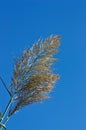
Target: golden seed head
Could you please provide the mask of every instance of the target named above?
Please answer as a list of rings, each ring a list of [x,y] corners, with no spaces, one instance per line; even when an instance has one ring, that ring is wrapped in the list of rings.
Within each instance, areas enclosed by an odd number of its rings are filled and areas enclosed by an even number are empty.
[[[9,114],[11,115],[21,108],[25,106],[36,102],[40,102],[42,100],[49,98],[48,93],[49,92],[53,89],[54,84],[59,78],[59,76],[54,74],[51,67],[53,63],[54,62],[58,59],[54,58],[53,59],[53,55],[58,52],[58,48],[60,43],[60,37],[58,36],[50,36],[50,37],[44,40],[43,43],[40,39],[36,44],[33,44],[33,45],[30,49],[24,50],[23,55],[16,61],[14,69],[14,74],[11,83],[11,91],[15,96],[15,100],[14,98],[15,103],[14,107],[12,109]]]

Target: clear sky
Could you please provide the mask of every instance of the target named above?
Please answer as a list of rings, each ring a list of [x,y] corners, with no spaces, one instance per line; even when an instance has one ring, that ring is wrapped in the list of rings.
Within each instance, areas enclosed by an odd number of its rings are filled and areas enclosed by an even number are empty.
[[[60,59],[58,63],[55,64],[56,70],[62,77],[56,85],[54,90],[52,94],[52,99],[48,100],[41,104],[31,105],[22,109],[19,113],[15,114],[8,123],[7,126],[8,130],[86,130],[86,0],[13,0],[1,0],[0,3],[0,74],[6,82],[9,87],[10,83],[10,79],[12,75],[13,65],[13,61],[14,57],[20,55],[25,48],[29,47],[39,38],[45,38],[52,34],[57,34],[62,36],[60,51],[56,56]],[[4,111],[3,110],[5,105],[8,101],[9,97],[5,91],[6,90],[2,90],[2,85],[0,82],[0,110]]]

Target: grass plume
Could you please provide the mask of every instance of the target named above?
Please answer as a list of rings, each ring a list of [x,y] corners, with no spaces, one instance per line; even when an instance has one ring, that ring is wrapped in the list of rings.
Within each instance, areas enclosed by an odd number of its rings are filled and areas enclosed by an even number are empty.
[[[57,36],[51,36],[47,38],[43,41],[42,40],[38,40],[32,47],[26,50],[24,50],[23,54],[20,58],[19,57],[15,63],[13,77],[11,81],[11,86],[10,84],[11,90],[12,95],[15,95],[13,100],[14,102],[10,110],[9,115],[11,115],[13,114],[21,108],[25,106],[36,102],[40,102],[42,100],[49,98],[48,93],[48,92],[52,91],[54,85],[56,81],[57,80],[59,79],[59,75],[54,74],[51,67],[52,67],[53,62],[57,61],[57,59],[53,57],[54,54],[58,52],[58,48],[60,44],[60,37],[56,35]]]

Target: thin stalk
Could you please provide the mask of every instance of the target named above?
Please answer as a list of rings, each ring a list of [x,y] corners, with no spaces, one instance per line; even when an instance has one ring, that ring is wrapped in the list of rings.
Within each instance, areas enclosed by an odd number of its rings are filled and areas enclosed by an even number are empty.
[[[7,116],[6,120],[3,122],[5,123],[1,123],[0,121],[0,130],[2,130],[4,127],[4,130],[7,130],[6,125],[6,124],[10,118],[10,116]]]
[[[1,121],[3,121],[3,119],[4,119],[6,114],[7,114],[8,111],[10,106],[11,106],[13,100],[13,96],[12,96],[9,102],[8,103],[8,104],[3,114]]]
[[[1,130],[2,130],[3,127],[5,130],[6,130],[6,128],[5,124],[0,123],[1,128],[0,129]]]
[[[1,127],[0,130],[2,130],[4,128],[6,130],[5,124],[7,123],[10,117],[7,117],[3,125],[3,123],[2,123],[10,107],[12,103],[14,97],[12,96],[10,99],[4,112],[2,118],[0,122]]]
[[[7,116],[6,120],[5,120],[4,124],[5,126],[7,122],[8,122],[10,118],[10,116]]]
[[[11,94],[6,85],[4,81],[0,75],[0,79],[2,83],[4,86],[4,87],[11,97]]]

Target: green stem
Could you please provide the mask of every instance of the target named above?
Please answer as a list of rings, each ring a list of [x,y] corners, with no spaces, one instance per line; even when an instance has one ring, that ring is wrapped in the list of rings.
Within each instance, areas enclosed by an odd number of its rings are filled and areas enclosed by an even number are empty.
[[[4,81],[0,75],[0,79],[2,83],[4,86],[4,87],[11,97],[11,94],[6,85]]]
[[[4,112],[1,120],[2,122],[3,120],[5,117],[5,116],[7,113],[11,104],[12,104],[13,98],[13,96],[12,96]]]
[[[6,120],[5,120],[4,124],[5,126],[7,122],[8,122],[10,118],[10,116],[7,116]]]
[[[0,128],[1,126],[0,130],[2,130],[3,127],[5,130],[6,130],[6,128],[5,124],[0,123]]]
[[[0,122],[1,127],[0,130],[2,130],[3,127],[5,130],[6,130],[5,124],[7,123],[10,117],[7,117],[3,125],[3,121],[11,105],[14,97],[12,96],[10,99],[4,112]]]

